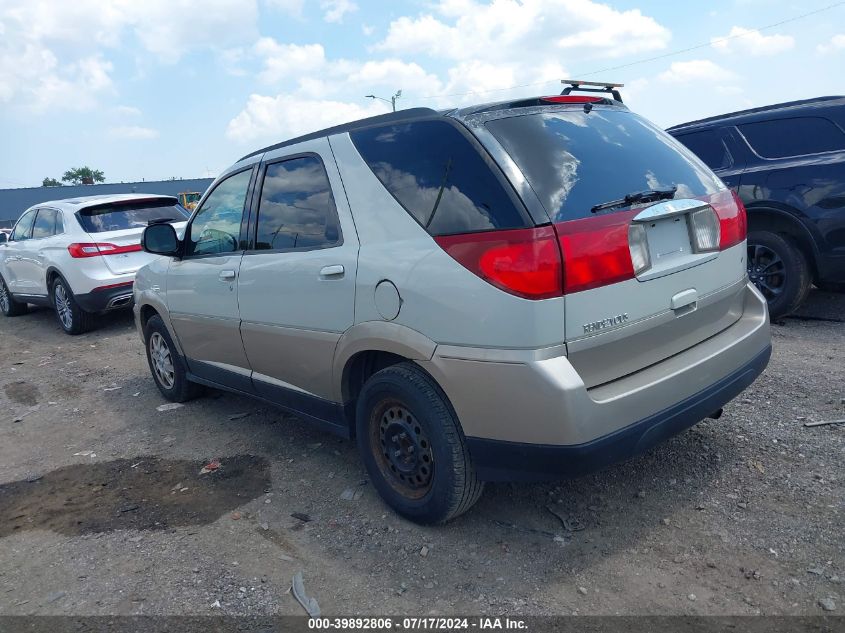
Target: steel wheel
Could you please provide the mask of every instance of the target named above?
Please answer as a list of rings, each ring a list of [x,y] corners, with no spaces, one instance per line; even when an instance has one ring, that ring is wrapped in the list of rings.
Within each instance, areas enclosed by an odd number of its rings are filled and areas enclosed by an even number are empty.
[[[0,280],[0,310],[5,313],[10,312],[10,299],[8,291],[4,282],[1,278]]]
[[[418,499],[426,495],[431,489],[435,467],[431,444],[422,427],[408,407],[399,400],[384,400],[374,411],[370,421],[370,437],[372,452],[381,471],[386,479],[394,489],[406,498]]]
[[[153,369],[157,379],[165,389],[172,389],[175,382],[175,372],[172,355],[169,347],[163,336],[157,332],[153,332],[149,340],[150,356],[152,360]]]
[[[750,280],[762,293],[767,300],[771,301],[783,293],[786,282],[786,267],[784,261],[774,250],[762,245],[748,243],[748,275]]]
[[[61,322],[65,329],[71,330],[73,326],[73,316],[70,302],[70,298],[63,284],[57,283],[54,289],[54,301],[57,314]]]

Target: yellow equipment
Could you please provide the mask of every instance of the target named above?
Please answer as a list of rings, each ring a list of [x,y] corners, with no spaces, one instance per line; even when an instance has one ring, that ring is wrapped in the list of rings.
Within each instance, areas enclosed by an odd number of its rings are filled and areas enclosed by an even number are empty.
[[[200,199],[202,194],[198,192],[183,192],[178,194],[178,198],[179,202],[182,206],[190,211],[193,211],[197,205]]]

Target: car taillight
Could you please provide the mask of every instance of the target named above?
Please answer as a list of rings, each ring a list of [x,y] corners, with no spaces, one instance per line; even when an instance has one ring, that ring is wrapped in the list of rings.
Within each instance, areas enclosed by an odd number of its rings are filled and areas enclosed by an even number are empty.
[[[639,274],[651,267],[651,260],[645,226],[639,224],[631,223],[628,229],[628,241],[630,254],[635,275]]]
[[[581,96],[575,95],[571,96],[569,95],[553,95],[539,98],[543,101],[551,103],[595,103],[603,101],[605,100],[601,97]]]
[[[633,278],[635,273],[629,241],[629,231],[630,221],[637,211],[629,211],[619,213],[573,220],[555,224],[555,228],[561,247],[564,273],[563,288],[564,293],[573,293],[615,283]],[[647,245],[644,241],[645,248],[647,254]]]
[[[720,219],[712,207],[708,206],[692,213],[689,215],[689,229],[693,251],[697,253],[710,252],[719,250],[720,238],[721,233],[720,224]]]
[[[103,255],[112,255],[142,251],[140,244],[121,246],[109,243],[71,243],[67,248],[70,254],[74,258],[85,258]]]
[[[707,200],[718,216],[720,228],[719,250],[724,250],[738,244],[747,238],[747,219],[744,205],[736,193],[730,190],[725,190],[711,196]]]
[[[434,237],[435,241],[452,257],[470,271],[502,290],[527,299],[537,300],[560,296],[562,292],[562,267],[561,256],[554,228],[550,226],[533,228],[442,236]]]

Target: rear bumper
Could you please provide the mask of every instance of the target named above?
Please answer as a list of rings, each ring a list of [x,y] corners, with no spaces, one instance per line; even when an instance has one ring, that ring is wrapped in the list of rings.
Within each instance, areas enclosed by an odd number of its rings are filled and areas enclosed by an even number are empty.
[[[744,291],[742,314],[734,324],[689,349],[632,374],[588,389],[561,348],[542,350],[466,350],[438,347],[431,361],[419,362],[433,375],[449,397],[459,417],[479,475],[487,480],[546,479],[594,470],[633,455],[690,426],[723,406],[750,384],[766,367],[771,347],[766,300],[749,284]]]
[[[113,287],[107,287],[93,290],[92,292],[74,295],[74,297],[82,309],[88,312],[102,312],[115,309],[128,308],[132,306],[134,301],[133,292],[133,282],[125,282]]]
[[[692,426],[719,409],[749,386],[764,370],[770,358],[771,347],[767,347],[748,363],[706,389],[670,407],[617,431],[582,444],[561,446],[518,443],[471,437],[466,440],[480,479],[490,481],[539,481],[579,475],[598,470],[637,455]]]

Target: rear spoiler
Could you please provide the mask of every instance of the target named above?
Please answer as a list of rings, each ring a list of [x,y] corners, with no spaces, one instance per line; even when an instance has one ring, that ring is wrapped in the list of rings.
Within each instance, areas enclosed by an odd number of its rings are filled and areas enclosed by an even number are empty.
[[[621,103],[623,102],[621,95],[618,89],[624,87],[624,84],[616,83],[592,82],[579,80],[563,79],[561,83],[568,86],[562,91],[561,95],[568,95],[575,91],[581,92],[602,93],[608,93],[612,95],[613,99]],[[588,89],[581,86],[590,86]]]

